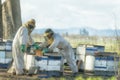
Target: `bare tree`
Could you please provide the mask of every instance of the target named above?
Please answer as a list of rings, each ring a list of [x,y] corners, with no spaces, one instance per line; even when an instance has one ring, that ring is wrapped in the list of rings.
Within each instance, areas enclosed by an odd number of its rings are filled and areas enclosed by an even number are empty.
[[[3,38],[3,32],[2,19],[2,5],[1,0],[0,1],[0,38]]]
[[[113,13],[114,22],[115,32],[116,44],[115,43],[116,49],[116,51],[120,50],[120,39],[119,35],[118,28],[116,21],[117,18],[115,14]],[[118,75],[116,74],[117,75],[117,79],[120,80],[120,66],[118,62]],[[120,52],[117,53],[120,54]]]
[[[20,2],[20,0],[5,0],[5,1],[2,6],[2,10],[3,18],[2,17],[3,21],[3,27],[4,35],[4,39],[13,39],[14,35],[15,35],[17,30],[21,25],[22,24],[21,17]]]

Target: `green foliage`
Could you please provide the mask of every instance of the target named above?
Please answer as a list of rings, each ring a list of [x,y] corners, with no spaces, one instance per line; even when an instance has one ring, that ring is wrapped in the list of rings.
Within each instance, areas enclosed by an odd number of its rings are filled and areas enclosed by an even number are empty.
[[[112,77],[108,79],[106,80],[116,80],[116,77]]]
[[[85,80],[83,77],[79,76],[74,79],[76,80]]]

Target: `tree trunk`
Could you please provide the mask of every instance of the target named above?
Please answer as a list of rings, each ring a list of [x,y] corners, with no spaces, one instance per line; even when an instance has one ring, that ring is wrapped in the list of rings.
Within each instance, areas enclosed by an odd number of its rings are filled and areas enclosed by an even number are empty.
[[[20,0],[6,0],[3,4],[2,8],[3,18],[3,27],[4,37],[3,35],[4,39],[13,39],[15,35],[17,30],[21,25],[22,24],[21,19],[21,15],[20,4]]]
[[[2,19],[2,5],[1,0],[0,1],[0,38],[3,38],[3,32]]]

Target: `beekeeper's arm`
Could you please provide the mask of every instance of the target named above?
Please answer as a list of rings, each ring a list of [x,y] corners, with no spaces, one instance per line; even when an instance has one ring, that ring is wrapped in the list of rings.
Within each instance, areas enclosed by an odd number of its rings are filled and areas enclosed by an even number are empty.
[[[34,40],[32,38],[30,34],[29,39],[29,45],[30,45],[34,44]]]
[[[21,47],[20,47],[22,52],[25,52],[26,51],[26,47],[29,37],[28,36],[28,32],[27,28],[22,28],[20,36],[20,43]]]

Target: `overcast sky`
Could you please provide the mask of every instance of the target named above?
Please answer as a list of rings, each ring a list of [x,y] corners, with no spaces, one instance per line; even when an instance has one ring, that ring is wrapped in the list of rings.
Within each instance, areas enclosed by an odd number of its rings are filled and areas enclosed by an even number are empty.
[[[120,25],[120,0],[20,0],[21,4],[21,8],[22,18],[23,23],[31,18],[37,19],[36,20],[37,29],[38,28],[50,27],[55,28],[64,28],[77,27],[81,27],[86,26],[99,29],[104,29],[109,28],[114,29],[115,21],[118,28]]]

